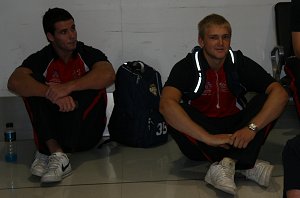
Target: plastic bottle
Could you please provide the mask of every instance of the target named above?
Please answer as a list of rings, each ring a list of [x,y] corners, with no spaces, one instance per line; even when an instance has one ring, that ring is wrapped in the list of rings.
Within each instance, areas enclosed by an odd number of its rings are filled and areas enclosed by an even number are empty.
[[[17,160],[16,136],[16,132],[13,127],[13,123],[9,122],[11,123],[6,123],[6,129],[4,133],[5,145],[6,143],[5,160],[7,162],[16,162]]]

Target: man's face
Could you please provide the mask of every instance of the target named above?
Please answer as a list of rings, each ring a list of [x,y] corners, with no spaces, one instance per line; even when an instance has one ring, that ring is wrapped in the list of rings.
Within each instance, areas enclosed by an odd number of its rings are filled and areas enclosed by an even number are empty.
[[[208,27],[207,27],[205,32],[204,39],[199,37],[198,41],[201,48],[202,47],[204,54],[205,55],[207,59],[218,60],[225,60],[225,59],[230,47],[231,38],[231,34],[227,26],[223,25],[212,25]]]
[[[55,49],[65,52],[72,52],[75,48],[76,50],[77,38],[77,33],[74,22],[71,18],[70,20],[64,21],[60,21],[55,23],[54,25],[55,31],[53,35],[49,33],[47,33],[47,36],[48,38],[51,42]]]

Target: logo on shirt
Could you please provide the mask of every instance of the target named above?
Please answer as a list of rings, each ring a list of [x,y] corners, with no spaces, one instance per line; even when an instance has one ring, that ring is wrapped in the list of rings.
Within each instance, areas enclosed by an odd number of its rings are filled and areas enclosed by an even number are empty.
[[[49,80],[48,81],[48,82],[55,83],[61,83],[61,80],[59,74],[55,69],[50,76],[51,76]]]

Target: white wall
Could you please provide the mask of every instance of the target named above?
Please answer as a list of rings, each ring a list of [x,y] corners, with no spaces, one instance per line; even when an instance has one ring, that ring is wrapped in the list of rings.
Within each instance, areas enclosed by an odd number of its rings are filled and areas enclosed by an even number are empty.
[[[125,61],[141,60],[154,67],[161,72],[163,81],[165,81],[173,65],[182,58],[197,44],[197,23],[205,16],[211,13],[217,13],[226,17],[231,23],[233,30],[232,49],[240,49],[247,55],[263,66],[267,71],[271,72],[270,52],[275,44],[274,15],[273,7],[277,0],[158,0],[59,0],[0,0],[0,7],[0,42],[2,46],[0,50],[1,69],[0,76],[0,96],[11,96],[6,87],[7,80],[10,74],[27,56],[43,47],[47,42],[43,33],[41,22],[44,12],[50,7],[64,7],[74,16],[78,32],[78,39],[105,52],[116,69]]]

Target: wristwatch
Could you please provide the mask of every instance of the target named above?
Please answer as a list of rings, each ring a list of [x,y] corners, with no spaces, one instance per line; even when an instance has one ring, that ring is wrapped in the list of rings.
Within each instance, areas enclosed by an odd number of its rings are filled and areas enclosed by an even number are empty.
[[[251,122],[248,126],[248,130],[249,129],[252,131],[257,132],[258,130],[258,128],[256,124],[252,123]]]

